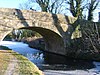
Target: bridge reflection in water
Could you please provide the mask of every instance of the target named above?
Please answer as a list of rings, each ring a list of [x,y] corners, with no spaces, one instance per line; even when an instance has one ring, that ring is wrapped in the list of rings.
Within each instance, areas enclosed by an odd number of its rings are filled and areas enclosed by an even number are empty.
[[[49,71],[53,73],[54,72],[56,71],[55,75],[57,74],[57,72],[62,74],[60,75],[64,75],[69,74],[71,73],[72,75],[77,74],[81,74],[81,70],[83,74],[81,75],[91,75],[89,74],[93,75],[94,73],[93,71],[99,75],[100,73],[100,68],[97,67],[100,67],[100,62],[87,61],[83,60],[77,60],[68,58],[54,54],[50,53],[46,53],[35,49],[33,49],[29,47],[28,46],[28,45],[21,42],[17,42],[5,41],[1,41],[0,44],[1,45],[7,46],[8,47],[21,54],[25,56],[31,61],[37,65],[40,69],[44,71],[45,74],[50,74],[48,73]],[[98,63],[99,64],[94,64],[94,63]],[[76,71],[77,69],[77,73]],[[63,71],[63,74],[62,73]]]

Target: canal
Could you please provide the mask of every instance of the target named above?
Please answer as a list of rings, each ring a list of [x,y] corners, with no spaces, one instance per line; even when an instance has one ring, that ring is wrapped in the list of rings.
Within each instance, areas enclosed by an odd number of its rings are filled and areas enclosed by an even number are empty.
[[[55,54],[49,53],[44,52],[36,49],[30,48],[27,44],[20,42],[5,41],[1,41],[0,44],[1,45],[6,46],[15,51],[16,52],[17,52],[22,55],[26,57],[31,61],[36,64],[39,68],[40,69],[44,72],[45,75],[100,75],[100,62],[92,61],[83,60],[79,60],[63,57],[65,56],[60,56]]]

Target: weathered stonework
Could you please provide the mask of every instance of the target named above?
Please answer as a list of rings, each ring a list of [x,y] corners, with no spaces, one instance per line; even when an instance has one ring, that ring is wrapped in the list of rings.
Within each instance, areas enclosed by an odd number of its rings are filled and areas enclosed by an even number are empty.
[[[65,40],[65,32],[67,31],[68,27],[68,25],[66,24],[72,23],[77,19],[75,18],[67,17],[63,15],[57,14],[59,15],[56,15],[44,12],[37,12],[30,10],[24,10],[12,9],[4,8],[0,8],[0,40],[4,40],[2,39],[10,32],[15,29],[23,28],[24,26],[24,28],[34,30],[40,33],[44,38],[46,42],[46,49],[51,51],[52,52],[60,54],[66,54],[65,47],[66,43],[63,41],[66,41],[62,39],[64,38]],[[68,22],[66,21],[68,18]]]
[[[77,19],[77,18],[65,16],[60,14],[52,14],[44,12],[38,12],[30,10],[26,10],[12,9],[4,8],[0,8],[0,40],[3,40],[4,37],[13,30],[16,29],[20,29],[20,28],[33,30],[38,32],[39,33],[43,36],[46,43],[46,50],[51,52],[59,54],[66,55],[66,48],[67,44],[71,41],[67,39],[70,39],[73,28],[74,22],[75,24],[80,23],[82,25],[83,25],[85,24],[80,22],[82,21],[78,20]]]

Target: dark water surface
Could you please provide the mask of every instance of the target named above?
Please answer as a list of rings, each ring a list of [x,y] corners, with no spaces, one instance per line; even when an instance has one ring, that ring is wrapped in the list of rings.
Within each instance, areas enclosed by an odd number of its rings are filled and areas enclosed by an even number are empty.
[[[58,72],[62,73],[57,75],[74,75],[75,72],[76,73],[77,73],[76,70],[80,70],[89,75],[91,74],[92,75],[94,72],[92,74],[91,70],[93,69],[93,72],[95,69],[97,73],[96,74],[96,75],[100,75],[100,63],[99,61],[97,66],[95,63],[97,63],[97,62],[82,60],[77,60],[69,58],[63,56],[55,55],[57,54],[48,53],[38,50],[30,48],[28,45],[21,42],[16,42],[6,41],[2,41],[1,43],[0,41],[0,45],[3,45],[8,47],[21,54],[28,58],[28,59],[34,63],[43,71],[44,71],[46,70],[45,74],[48,75],[52,75],[50,74],[55,75],[56,75],[56,71],[55,73],[56,70],[58,74]],[[50,72],[47,72],[47,69],[49,71],[50,69]],[[66,73],[67,71],[68,73],[68,74]],[[71,73],[69,72],[72,71]],[[84,75],[86,74],[81,74]],[[91,73],[89,73],[90,71]],[[75,74],[75,75],[78,75],[76,74]],[[65,74],[62,74],[63,73]]]

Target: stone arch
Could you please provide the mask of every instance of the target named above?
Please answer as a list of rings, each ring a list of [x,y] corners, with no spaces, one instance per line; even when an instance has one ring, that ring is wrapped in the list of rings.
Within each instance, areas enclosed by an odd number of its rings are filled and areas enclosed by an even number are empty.
[[[64,46],[64,42],[62,37],[58,34],[53,31],[50,30],[45,28],[39,27],[24,27],[19,29],[27,29],[32,30],[37,32],[41,35],[43,36],[45,43],[46,46],[45,51],[46,51],[58,54],[65,55],[66,53]]]
[[[1,41],[3,41],[7,35],[11,33],[13,30],[9,31],[6,31],[3,35],[1,39]]]

